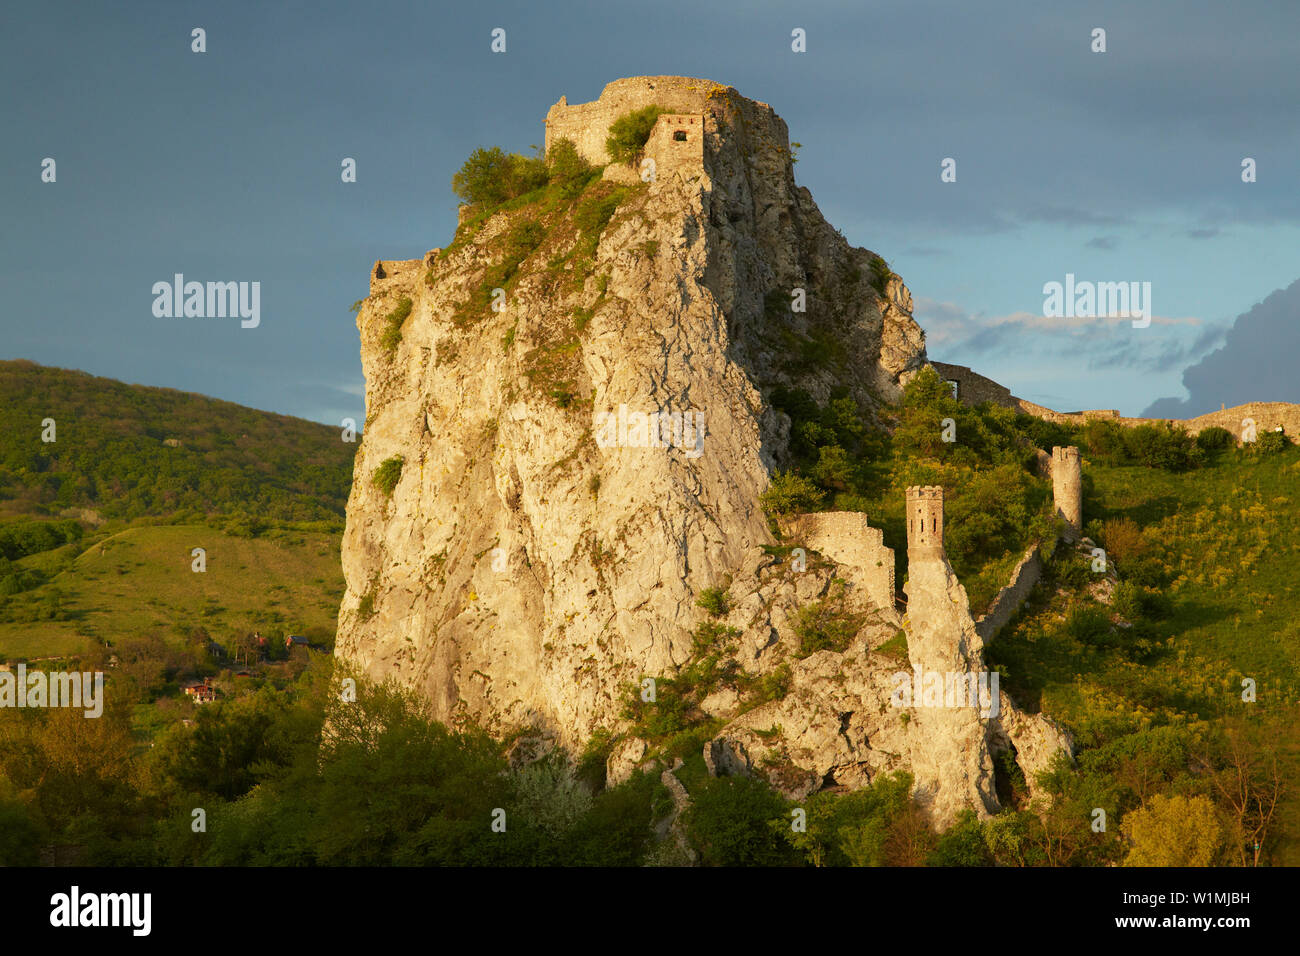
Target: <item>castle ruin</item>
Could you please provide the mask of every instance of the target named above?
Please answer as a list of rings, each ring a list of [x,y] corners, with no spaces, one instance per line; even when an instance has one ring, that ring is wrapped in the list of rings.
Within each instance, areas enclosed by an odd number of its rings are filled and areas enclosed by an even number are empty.
[[[860,512],[817,512],[803,514],[784,522],[783,532],[802,543],[805,547],[821,554],[840,565],[851,586],[861,591],[866,599],[882,611],[887,619],[894,619],[896,602],[894,550],[884,545],[883,530],[870,526],[866,515]]]
[[[606,167],[611,161],[605,145],[611,124],[625,113],[651,106],[659,106],[673,112],[661,116],[651,137],[656,140],[662,123],[669,142],[691,144],[680,153],[694,155],[698,146],[698,161],[702,162],[702,137],[705,115],[711,112],[713,91],[729,89],[709,80],[669,76],[644,76],[616,80],[606,85],[598,99],[592,102],[570,105],[564,96],[548,110],[545,122],[545,148],[548,152],[556,140],[570,139],[582,157],[594,165]],[[652,155],[648,141],[646,155]]]
[[[1117,409],[1093,409],[1068,412],[1059,412],[1015,396],[1004,386],[963,366],[931,361],[930,365],[953,390],[954,397],[966,405],[974,406],[986,401],[1021,414],[1027,414],[1056,424],[1085,425],[1092,420],[1109,420],[1126,427],[1168,423],[1184,429],[1193,436],[1210,427],[1223,427],[1233,434],[1240,444],[1247,421],[1253,422],[1258,433],[1280,429],[1289,436],[1300,436],[1300,404],[1281,402],[1252,402],[1203,414],[1189,419],[1162,419],[1121,416]]]
[[[945,558],[943,539],[944,492],[942,486],[911,486],[906,489],[907,532],[909,565],[914,558],[928,559]]]
[[[643,76],[619,79],[606,85],[597,101],[570,105],[564,96],[548,110],[545,122],[545,148],[548,152],[559,139],[570,139],[581,156],[593,165],[606,167],[604,179],[633,181],[641,171],[613,164],[605,145],[611,124],[631,111],[656,106],[668,111],[659,116],[642,151],[642,157],[653,161],[654,178],[666,177],[679,170],[688,173],[704,170],[707,162],[706,139],[728,129],[740,128],[750,132],[771,131],[758,143],[752,143],[749,148],[772,148],[789,155],[788,130],[769,105],[741,97],[733,88],[706,79],[671,76]]]
[[[1052,450],[1051,471],[1055,512],[1066,521],[1066,540],[1076,540],[1082,535],[1082,487],[1079,449],[1074,446],[1062,447],[1054,446]]]

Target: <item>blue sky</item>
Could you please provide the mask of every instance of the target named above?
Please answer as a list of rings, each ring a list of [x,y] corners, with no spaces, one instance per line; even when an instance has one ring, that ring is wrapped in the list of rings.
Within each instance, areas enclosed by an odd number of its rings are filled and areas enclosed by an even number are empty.
[[[52,1],[8,12],[0,31],[4,147],[0,154],[0,354],[151,385],[171,386],[326,422],[364,415],[357,334],[348,306],[367,292],[367,269],[376,258],[414,258],[449,241],[456,221],[450,178],[474,146],[493,143],[521,151],[542,140],[544,112],[560,97],[587,102],[616,77],[655,73],[709,77],[774,106],[801,145],[796,176],[849,241],[882,254],[911,287],[932,358],[972,366],[1030,399],[1056,408],[1117,407],[1127,413],[1194,414],[1247,399],[1300,401],[1290,366],[1300,344],[1300,69],[1300,3],[1070,2],[657,3],[559,3],[135,3],[94,8]],[[1126,321],[1043,319],[1043,285],[1070,273],[1082,280],[1151,282],[1155,321],[1143,330]],[[198,281],[260,281],[262,325],[241,330],[238,320],[155,318],[151,287],[178,272]],[[357,159],[358,182],[340,182],[342,158]],[[507,30],[507,53],[489,51],[492,28]],[[206,29],[207,53],[191,53],[191,28]],[[957,182],[940,182],[942,158],[957,159]],[[1106,29],[1107,53],[1090,52],[1092,28]],[[1258,182],[1241,182],[1242,157],[1257,161]],[[57,160],[57,183],[40,182],[43,158]],[[791,52],[790,31],[807,30],[807,53]]]

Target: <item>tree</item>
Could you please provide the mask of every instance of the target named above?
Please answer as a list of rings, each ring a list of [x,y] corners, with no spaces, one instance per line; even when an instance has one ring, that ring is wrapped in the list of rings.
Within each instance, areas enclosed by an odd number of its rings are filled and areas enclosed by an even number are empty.
[[[1123,862],[1124,866],[1180,866],[1203,867],[1212,865],[1223,843],[1223,832],[1212,802],[1205,796],[1188,797],[1176,794],[1156,796],[1145,806],[1126,815],[1120,829],[1131,846]]]
[[[662,107],[652,105],[622,115],[611,124],[606,141],[606,148],[613,162],[630,164],[636,160],[642,151],[659,116],[669,111]]]
[[[522,195],[546,184],[548,176],[545,162],[539,158],[506,153],[499,147],[479,148],[474,150],[452,179],[453,192],[468,204],[491,207]]]
[[[598,172],[597,168],[588,163],[578,152],[574,143],[566,138],[561,138],[552,144],[546,158],[550,181],[565,197],[573,197],[582,191]]]
[[[747,777],[719,777],[707,781],[693,795],[693,803],[685,814],[687,832],[707,866],[763,866],[786,865],[794,861],[793,853],[770,824],[779,820],[788,828],[791,819],[785,800],[764,783]]]
[[[1278,762],[1277,754],[1269,742],[1289,729],[1271,724],[1257,725],[1237,718],[1228,723],[1218,739],[1205,742],[1193,758],[1194,765],[1208,775],[1221,802],[1228,810],[1238,832],[1238,857],[1240,864],[1258,866],[1261,852],[1265,846],[1279,806],[1288,789]]]
[[[776,472],[768,489],[762,493],[760,500],[765,509],[771,514],[782,515],[816,510],[821,504],[825,494],[812,482],[792,472]]]

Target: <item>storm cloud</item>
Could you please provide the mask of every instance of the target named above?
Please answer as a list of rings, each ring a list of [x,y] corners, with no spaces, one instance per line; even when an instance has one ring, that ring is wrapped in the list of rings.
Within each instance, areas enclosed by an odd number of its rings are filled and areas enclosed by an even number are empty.
[[[1278,356],[1294,356],[1300,352],[1300,283],[1299,279],[1286,288],[1278,290],[1235,319],[1222,347],[1209,353],[1184,371],[1183,383],[1190,395],[1184,399],[1165,397],[1153,402],[1142,414],[1149,417],[1187,418],[1217,410],[1222,404],[1230,407],[1252,401],[1275,401],[1300,402],[1300,379],[1290,361],[1278,361]]]

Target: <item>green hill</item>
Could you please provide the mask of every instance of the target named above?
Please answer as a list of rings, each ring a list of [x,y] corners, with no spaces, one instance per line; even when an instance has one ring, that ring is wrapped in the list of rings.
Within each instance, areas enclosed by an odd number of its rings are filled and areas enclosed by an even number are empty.
[[[151,633],[181,641],[200,629],[224,643],[247,631],[332,633],[343,585],[338,553],[355,445],[342,441],[339,429],[180,391],[138,386],[23,361],[0,362],[0,401],[7,413],[6,441],[0,451],[0,659],[79,654]],[[206,550],[206,571],[191,569],[193,548]]]

